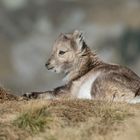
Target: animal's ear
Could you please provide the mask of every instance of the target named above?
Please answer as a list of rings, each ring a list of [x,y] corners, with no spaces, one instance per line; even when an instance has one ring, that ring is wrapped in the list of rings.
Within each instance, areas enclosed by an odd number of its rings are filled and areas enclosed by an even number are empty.
[[[84,40],[83,32],[76,30],[73,32],[73,36],[75,43],[76,41],[76,46],[80,49],[82,49]]]
[[[68,40],[69,39],[67,35],[63,33],[60,34],[60,38],[62,38],[64,40]]]

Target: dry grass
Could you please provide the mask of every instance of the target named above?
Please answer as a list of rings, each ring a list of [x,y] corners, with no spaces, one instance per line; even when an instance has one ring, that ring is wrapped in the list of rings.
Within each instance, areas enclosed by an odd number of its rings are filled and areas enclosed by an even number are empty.
[[[4,104],[0,104],[0,112],[2,112],[0,118],[0,140],[10,139],[19,140],[17,139],[23,140],[27,139],[32,140],[32,139],[39,140],[39,139],[44,140],[73,140],[71,139],[82,140],[123,140],[132,138],[132,137],[140,139],[139,131],[140,129],[140,120],[139,122],[140,112],[139,114],[140,105],[130,105],[121,103],[117,103],[101,102],[89,100],[57,100],[49,101],[36,100],[32,101],[13,101],[5,102]]]
[[[11,93],[11,92],[3,87],[0,87],[0,103],[4,103],[5,101],[14,100],[18,100],[18,97],[12,94]]]

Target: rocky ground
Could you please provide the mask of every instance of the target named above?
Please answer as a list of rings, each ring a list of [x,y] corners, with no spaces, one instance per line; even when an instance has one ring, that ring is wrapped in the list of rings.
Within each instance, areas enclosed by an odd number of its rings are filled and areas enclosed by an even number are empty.
[[[17,97],[11,95],[3,91],[7,90],[2,90],[0,97],[1,102],[0,103],[0,140],[26,140],[24,139],[31,140],[70,140],[74,139],[79,140],[128,140],[133,138],[133,140],[140,140],[140,112],[139,114],[140,105],[132,105],[121,103],[101,102],[97,101],[85,100],[51,100],[53,101],[35,100],[27,101],[21,100],[17,100]]]

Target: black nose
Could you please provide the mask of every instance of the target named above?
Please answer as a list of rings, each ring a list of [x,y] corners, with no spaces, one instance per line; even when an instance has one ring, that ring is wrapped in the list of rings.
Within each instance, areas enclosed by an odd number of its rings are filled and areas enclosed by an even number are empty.
[[[47,67],[51,64],[48,62],[44,65]]]

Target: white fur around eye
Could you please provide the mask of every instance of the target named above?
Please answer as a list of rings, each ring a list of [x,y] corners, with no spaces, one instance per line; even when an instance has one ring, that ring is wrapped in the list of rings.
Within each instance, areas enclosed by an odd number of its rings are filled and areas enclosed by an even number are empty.
[[[59,55],[63,55],[67,52],[61,50],[59,51]]]

